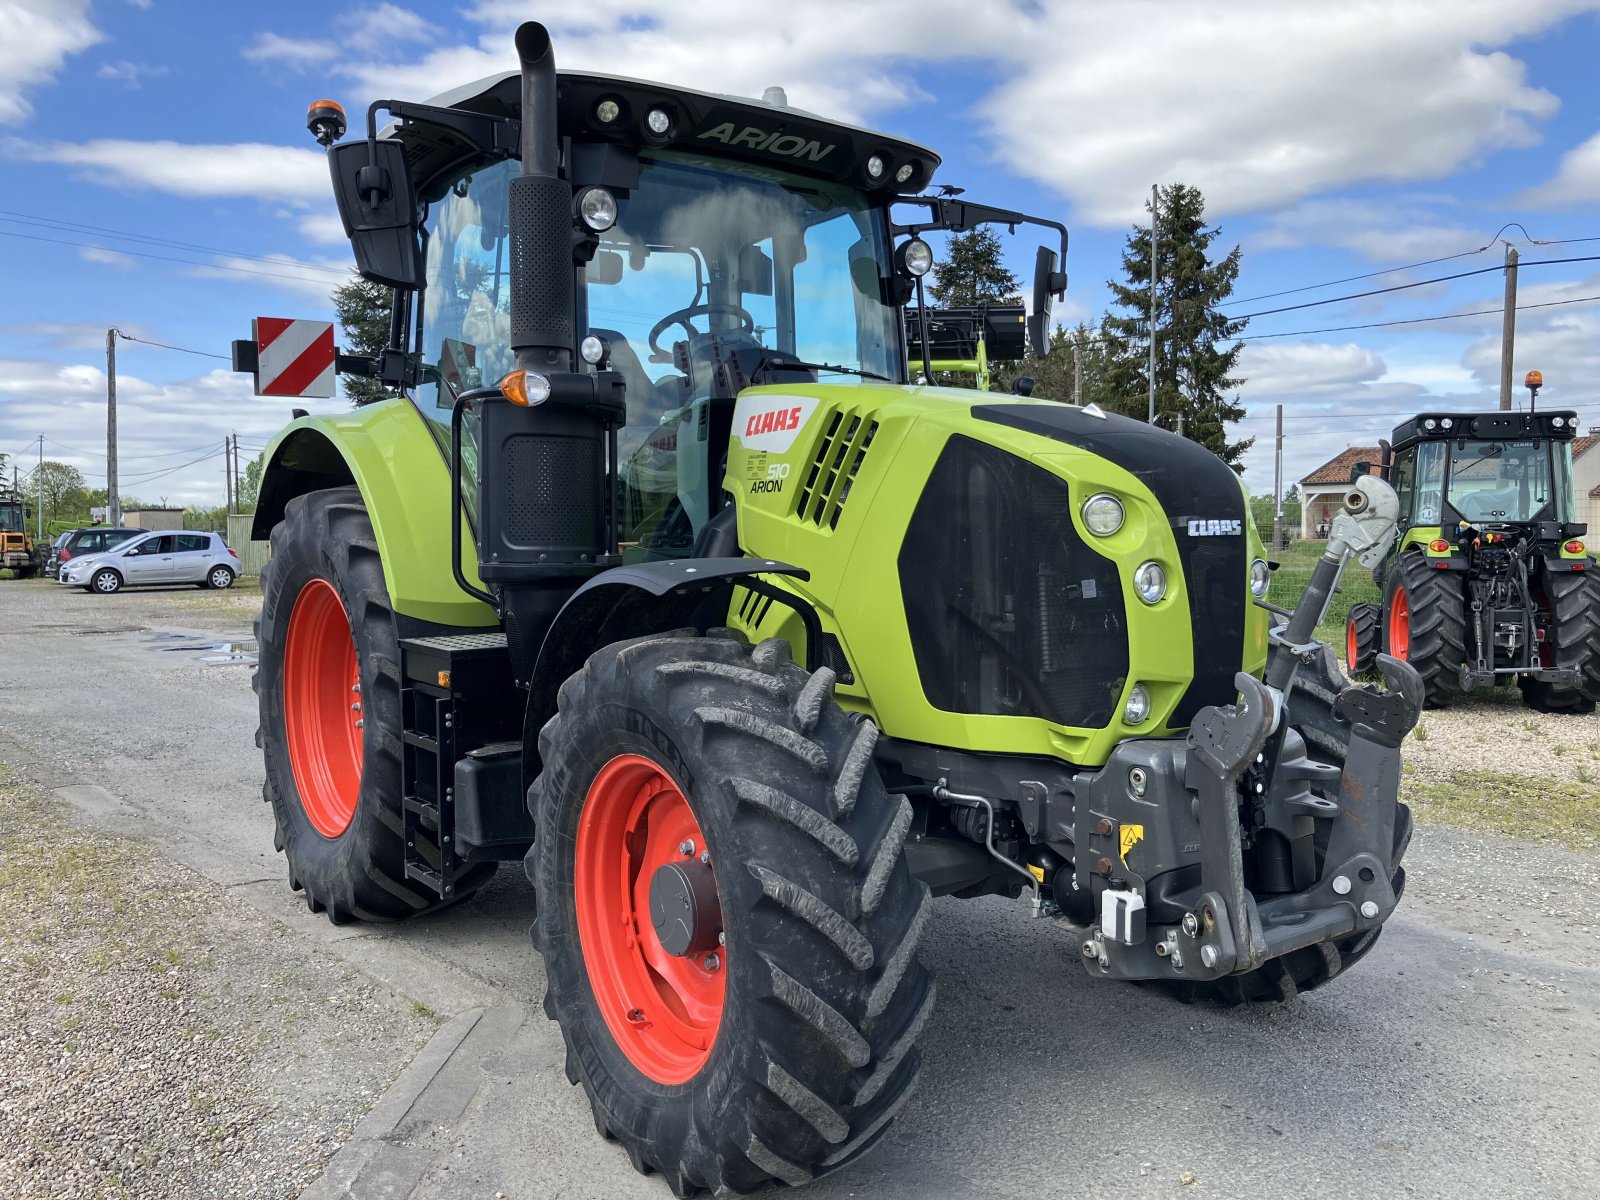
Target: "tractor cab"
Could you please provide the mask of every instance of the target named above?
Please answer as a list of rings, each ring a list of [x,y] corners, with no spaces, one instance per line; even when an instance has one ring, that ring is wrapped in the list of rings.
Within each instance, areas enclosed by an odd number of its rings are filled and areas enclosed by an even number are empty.
[[[1571,443],[1579,429],[1575,412],[1523,413],[1498,412],[1485,414],[1425,414],[1407,421],[1395,430],[1389,472],[1402,506],[1402,517],[1413,528],[1438,528],[1448,539],[1466,527],[1522,525],[1553,541],[1581,535],[1586,529],[1571,522],[1575,508],[1571,468]]]

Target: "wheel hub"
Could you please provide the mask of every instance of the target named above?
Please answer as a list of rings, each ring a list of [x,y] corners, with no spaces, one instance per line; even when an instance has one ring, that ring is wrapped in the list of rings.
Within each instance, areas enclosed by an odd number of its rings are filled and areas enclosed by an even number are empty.
[[[682,863],[669,863],[658,868],[652,877],[649,893],[650,917],[657,937],[666,953],[676,957],[703,953],[717,947],[722,921],[714,877],[709,866],[693,859]]]

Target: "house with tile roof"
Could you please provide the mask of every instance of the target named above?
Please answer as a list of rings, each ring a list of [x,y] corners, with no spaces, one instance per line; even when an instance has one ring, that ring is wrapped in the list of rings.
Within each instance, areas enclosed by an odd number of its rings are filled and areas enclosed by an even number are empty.
[[[1576,502],[1575,520],[1588,522],[1590,533],[1585,537],[1591,546],[1600,545],[1600,426],[1592,427],[1586,434],[1575,439],[1572,445],[1574,490]]]
[[[1300,538],[1305,539],[1324,539],[1335,514],[1339,511],[1344,494],[1350,487],[1352,471],[1358,462],[1378,463],[1382,454],[1378,446],[1351,446],[1298,481],[1301,501],[1301,519]]]

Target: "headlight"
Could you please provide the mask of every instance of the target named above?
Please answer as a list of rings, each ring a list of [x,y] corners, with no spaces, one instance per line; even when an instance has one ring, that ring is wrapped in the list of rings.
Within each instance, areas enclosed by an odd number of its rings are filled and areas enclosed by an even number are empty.
[[[1132,727],[1145,723],[1150,714],[1150,696],[1144,684],[1135,684],[1131,690],[1124,711],[1124,722]]]
[[[1268,594],[1271,580],[1270,570],[1267,563],[1259,558],[1252,561],[1250,571],[1250,585],[1252,593],[1257,599],[1263,598]]]
[[[903,273],[913,277],[923,276],[931,269],[934,259],[931,247],[922,239],[913,237],[899,246],[896,251],[898,267]]]
[[[604,187],[594,186],[583,189],[579,194],[577,205],[582,224],[594,232],[604,232],[615,224],[618,214],[616,197]]]
[[[1117,532],[1122,526],[1124,519],[1123,505],[1114,497],[1104,492],[1090,497],[1083,505],[1082,515],[1086,527],[1097,536],[1108,536]]]
[[[1164,568],[1157,562],[1147,561],[1138,568],[1134,575],[1135,591],[1146,604],[1155,604],[1166,595],[1167,581]]]

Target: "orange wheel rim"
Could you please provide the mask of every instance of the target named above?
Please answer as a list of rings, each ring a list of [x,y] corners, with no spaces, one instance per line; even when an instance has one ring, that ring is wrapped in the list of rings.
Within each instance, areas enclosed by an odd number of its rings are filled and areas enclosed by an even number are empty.
[[[289,620],[283,669],[283,688],[286,734],[292,773],[306,816],[318,833],[330,839],[340,837],[352,823],[359,794],[363,748],[362,714],[358,663],[350,622],[338,593],[327,580],[311,579],[296,596]]]
[[[1391,602],[1388,626],[1389,654],[1403,661],[1408,661],[1410,624],[1409,604],[1405,590],[1401,588],[1396,590]]]
[[[608,1029],[628,1060],[649,1079],[670,1086],[693,1079],[708,1059],[722,1019],[726,983],[726,949],[720,945],[710,954],[671,955],[663,946],[651,921],[649,897],[653,876],[659,868],[701,853],[707,843],[679,785],[654,760],[628,753],[609,760],[594,777],[583,804],[575,846],[575,901],[580,942],[591,988]]]
[[[1354,619],[1350,617],[1347,621],[1347,644],[1346,648],[1347,666],[1353,670],[1356,666],[1358,655],[1358,639]]]

